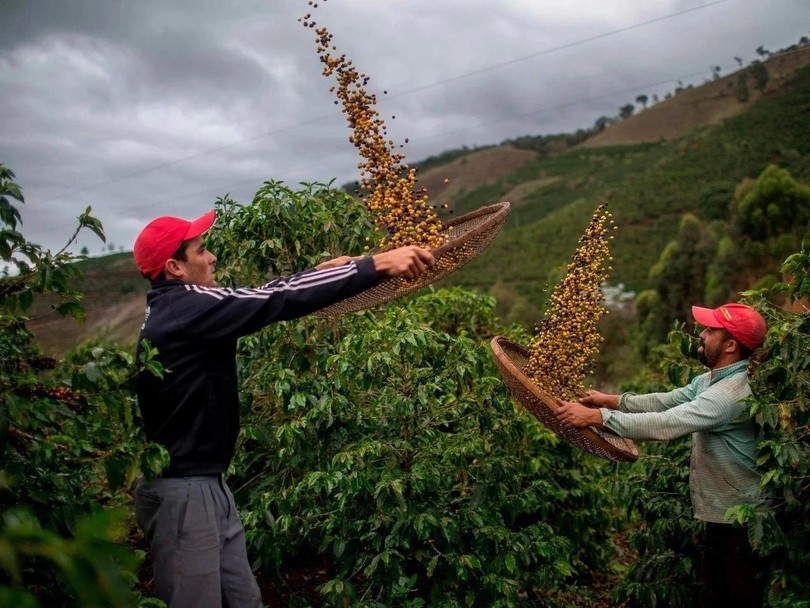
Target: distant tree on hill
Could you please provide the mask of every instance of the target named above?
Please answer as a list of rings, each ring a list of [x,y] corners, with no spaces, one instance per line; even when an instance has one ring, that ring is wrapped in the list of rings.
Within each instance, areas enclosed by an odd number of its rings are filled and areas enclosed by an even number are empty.
[[[646,109],[647,104],[648,100],[648,96],[644,94],[641,94],[636,97],[635,101],[643,106],[643,109]]]
[[[770,56],[771,53],[761,45],[756,49],[756,53],[760,56],[765,58]]]
[[[697,201],[697,207],[702,218],[709,221],[718,220],[727,220],[729,213],[729,207],[734,195],[737,184],[733,181],[720,180],[712,182],[705,186],[699,195]]]
[[[711,67],[712,74],[714,80],[718,80],[720,78],[721,66],[717,65]]]
[[[805,230],[810,220],[810,186],[799,183],[785,170],[770,164],[755,181],[748,180],[739,185],[731,207],[732,215],[732,230],[739,238],[757,241],[764,241]],[[785,255],[785,252],[779,252],[779,256]]]
[[[625,120],[632,116],[634,111],[634,105],[629,103],[619,109],[620,114],[619,115],[622,120]]]
[[[703,301],[706,284],[705,279],[707,269],[716,252],[717,238],[711,225],[691,214],[684,214],[677,235],[664,249],[658,261],[650,270],[651,293],[644,294],[643,307],[637,306],[641,353],[646,353],[651,346],[664,341],[673,320],[691,323],[690,309],[692,304]]]
[[[743,65],[743,60],[742,58],[738,56],[734,56],[734,60],[738,63],[739,67],[742,67]]]
[[[718,306],[724,302],[736,299],[738,293],[750,287],[751,276],[739,244],[730,235],[725,235],[720,238],[715,256],[709,265],[706,271],[705,305],[712,306]]]
[[[765,89],[769,80],[768,70],[763,62],[758,60],[754,60],[749,67],[748,71],[750,72],[754,83],[754,88],[762,93]]]
[[[737,185],[728,209],[728,235],[721,239],[717,253],[707,272],[707,303],[717,304],[760,282],[774,279],[773,270],[792,251],[799,248],[807,230],[810,219],[810,186],[799,183],[785,170],[772,165],[764,170],[756,180],[746,179]]]
[[[584,141],[593,134],[593,131],[585,129],[579,129],[573,133],[541,135],[531,136],[528,135],[502,141],[500,145],[509,145],[515,148],[523,150],[531,150],[537,152],[539,157],[545,157],[551,154],[562,152]]]
[[[603,115],[596,119],[594,126],[594,131],[601,132],[610,124],[611,120],[609,117]]]
[[[737,77],[736,90],[736,96],[738,100],[742,103],[747,102],[750,98],[750,92],[748,86],[748,76],[747,71],[741,71]]]
[[[720,181],[708,185],[699,196],[700,219],[688,214],[683,217],[677,236],[666,247],[650,272],[650,293],[642,292],[637,301],[640,346],[642,350],[664,338],[672,319],[689,322],[689,300],[714,305],[736,298],[741,291],[760,286],[775,278],[774,271],[785,257],[801,247],[802,240],[810,236],[810,186],[796,181],[787,171],[771,164],[755,180],[747,178],[739,183]]]
[[[658,103],[659,102],[659,98],[657,94],[653,94],[652,97],[652,101],[653,105]]]

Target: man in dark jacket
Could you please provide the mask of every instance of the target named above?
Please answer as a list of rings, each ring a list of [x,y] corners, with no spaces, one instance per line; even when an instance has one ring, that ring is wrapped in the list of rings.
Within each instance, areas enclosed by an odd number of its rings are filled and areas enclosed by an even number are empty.
[[[156,595],[172,608],[260,607],[261,595],[247,559],[244,531],[231,494],[223,478],[233,455],[239,429],[238,383],[236,364],[237,339],[271,323],[301,317],[375,285],[383,276],[414,278],[435,262],[431,252],[417,247],[405,247],[365,257],[340,257],[306,271],[274,280],[258,288],[220,288],[213,277],[216,257],[206,249],[202,234],[214,224],[214,210],[193,221],[164,216],[151,221],[136,238],[133,255],[142,274],[152,282],[138,345],[139,356],[145,339],[157,350],[156,359],[166,370],[161,378],[143,370],[137,377],[137,395],[148,438],[166,447],[171,457],[169,466],[157,480],[139,479],[135,494],[136,517],[150,544],[154,566]]]

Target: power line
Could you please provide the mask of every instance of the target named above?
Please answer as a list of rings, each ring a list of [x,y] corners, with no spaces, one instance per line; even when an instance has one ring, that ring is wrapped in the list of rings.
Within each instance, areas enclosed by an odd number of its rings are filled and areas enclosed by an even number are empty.
[[[399,93],[387,96],[388,99],[395,99],[434,88],[504,67],[578,46],[677,17],[723,3],[730,0],[716,0],[709,3],[686,9],[600,34],[561,45],[503,62],[495,64],[420,86],[405,90]],[[232,148],[254,141],[333,118],[334,114],[324,115],[269,131],[252,137],[244,138],[234,142],[208,149],[170,161],[87,186],[39,201],[43,204],[85,192],[97,188],[140,176],[173,166],[210,154]]]
[[[458,129],[436,133],[426,137],[422,137],[419,141],[426,141],[499,123],[516,118],[524,118],[544,112],[566,109],[570,107],[589,103],[595,101],[650,88],[678,82],[705,75],[705,70],[696,73],[634,86],[587,98],[534,109],[529,112],[514,114],[507,118],[489,121],[481,121],[473,125]],[[168,203],[203,196],[216,196],[224,191],[230,192],[236,187],[249,183],[262,183],[267,180],[259,175],[255,177],[234,182],[223,188],[213,186],[179,196],[170,196],[163,199],[154,200],[150,203],[138,206],[140,210],[146,210],[163,206]],[[64,224],[44,228],[31,235],[37,235],[64,229]],[[723,66],[724,70],[734,66]]]
[[[38,202],[42,204],[57,200],[110,184],[140,176],[203,156],[238,146],[248,142],[257,140],[319,122],[334,117],[326,115],[283,127],[252,137],[241,139],[232,143],[204,150],[200,152],[134,172],[105,181],[101,182],[50,198]]]
[[[687,80],[701,76],[705,76],[706,72],[703,71],[664,80],[638,85],[587,98],[531,110],[531,111],[518,114],[513,114],[510,118],[491,121],[482,121],[467,127],[430,135],[420,139],[423,141],[480,128],[515,118],[524,118],[544,112],[566,109],[570,107],[616,96]],[[171,202],[175,202],[204,195],[211,195],[215,196],[225,190],[229,192],[235,187],[249,183],[264,183],[265,179],[261,175],[253,178],[233,182],[225,188],[217,187],[211,187],[180,196],[172,196],[165,199],[154,201],[148,205],[141,205],[139,209],[147,209],[159,207]],[[783,57],[806,51],[803,47],[794,50],[781,52],[770,57]],[[41,230],[32,234],[39,234],[63,229],[65,225],[59,225]],[[729,64],[721,67],[723,72],[733,69],[725,77],[735,74],[735,64]]]
[[[559,110],[563,110],[570,107],[589,103],[599,100],[661,86],[684,81],[706,75],[706,70],[686,75],[650,83],[637,85],[588,98],[545,107],[518,114],[516,113],[507,118],[490,121],[483,121],[471,126],[435,134],[421,138],[421,141],[443,137],[447,135],[464,132],[473,129],[500,123],[516,118],[524,118],[544,112]],[[721,67],[721,71],[733,70],[723,77],[731,76],[738,71],[748,69],[740,66],[736,71],[737,64],[728,64]],[[786,57],[793,54],[804,52],[803,47],[794,50],[786,51],[771,55],[771,58],[778,57]]]
[[[488,66],[469,72],[405,91],[391,97],[401,97],[455,81],[464,79],[496,69],[512,65],[528,60],[558,52],[563,50],[602,39],[689,13],[729,1],[730,0],[717,0],[710,3],[687,9],[661,17],[656,18],[569,43],[554,47],[535,53],[507,61]]]
[[[483,121],[471,126],[431,135],[427,137],[421,138],[421,141],[443,137],[447,135],[468,131],[473,129],[500,123],[517,118],[525,118],[545,112],[567,109],[574,106],[581,105],[604,99],[635,92],[642,90],[679,82],[705,75],[706,71],[702,71],[696,73],[645,84],[638,85],[587,98],[534,109],[528,112],[512,114],[510,117],[489,121]]]

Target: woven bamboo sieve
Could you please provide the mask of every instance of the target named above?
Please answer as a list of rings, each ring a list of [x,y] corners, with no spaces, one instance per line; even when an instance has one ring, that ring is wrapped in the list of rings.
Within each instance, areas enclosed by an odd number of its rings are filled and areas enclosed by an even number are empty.
[[[604,436],[591,427],[582,429],[567,428],[560,423],[555,414],[558,407],[556,399],[541,388],[522,372],[530,356],[528,351],[523,347],[497,335],[491,342],[494,358],[502,378],[515,399],[526,409],[552,431],[572,444],[585,451],[611,461],[632,462],[638,460],[638,450],[631,440],[615,436]]]
[[[450,274],[477,256],[499,232],[509,215],[511,207],[509,202],[502,202],[483,207],[444,224],[449,239],[445,244],[432,251],[436,263],[413,280],[396,277],[383,279],[380,283],[360,293],[317,311],[314,315],[326,317],[359,311],[379,305],[422,288]]]

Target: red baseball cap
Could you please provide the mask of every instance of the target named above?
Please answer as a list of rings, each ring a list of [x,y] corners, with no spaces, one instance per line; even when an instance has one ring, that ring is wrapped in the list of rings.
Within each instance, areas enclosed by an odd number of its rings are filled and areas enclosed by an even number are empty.
[[[136,239],[134,246],[134,257],[139,270],[150,279],[154,280],[159,276],[166,263],[177,250],[182,242],[193,239],[207,231],[213,224],[215,220],[215,209],[192,221],[180,218],[165,216],[154,219],[142,230]]]
[[[736,303],[727,303],[715,309],[704,308],[696,306],[692,306],[692,315],[699,324],[711,328],[725,328],[731,336],[748,348],[752,350],[758,347],[764,341],[767,329],[765,320],[758,312],[749,306]]]

